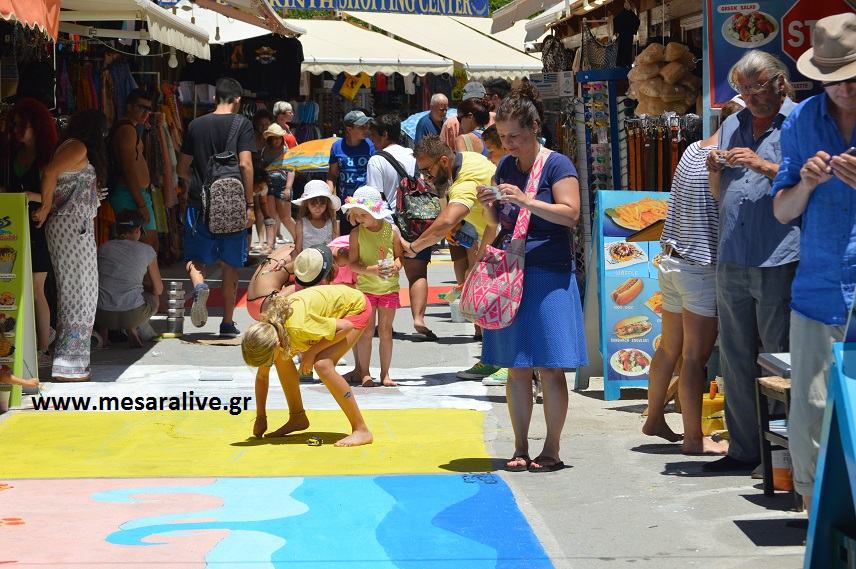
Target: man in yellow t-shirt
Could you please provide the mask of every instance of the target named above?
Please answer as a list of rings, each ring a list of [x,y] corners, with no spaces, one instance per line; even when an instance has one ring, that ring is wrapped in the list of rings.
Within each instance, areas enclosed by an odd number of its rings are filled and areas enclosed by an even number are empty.
[[[447,205],[438,217],[422,235],[411,243],[402,240],[405,256],[413,257],[419,252],[436,244],[447,234],[451,234],[452,240],[467,250],[465,255],[455,261],[458,284],[462,284],[465,275],[475,262],[480,244],[492,241],[496,230],[495,225],[490,221],[477,197],[477,188],[481,185],[490,185],[495,171],[495,165],[482,155],[474,152],[455,152],[436,136],[429,136],[422,139],[417,145],[414,153],[419,171],[428,182],[433,184],[438,191],[446,190]]]
[[[446,188],[447,205],[436,219],[422,235],[411,243],[401,240],[405,256],[412,257],[422,250],[431,247],[448,234],[450,238],[450,252],[455,265],[456,280],[459,288],[463,285],[467,272],[475,265],[484,245],[493,242],[496,232],[496,226],[487,215],[477,196],[477,188],[482,185],[490,186],[496,169],[494,164],[483,155],[472,152],[455,152],[435,135],[421,139],[414,152],[420,174],[441,192]],[[480,379],[503,370],[477,362],[473,367],[457,374],[458,379]],[[476,326],[476,338],[480,340],[481,330]]]

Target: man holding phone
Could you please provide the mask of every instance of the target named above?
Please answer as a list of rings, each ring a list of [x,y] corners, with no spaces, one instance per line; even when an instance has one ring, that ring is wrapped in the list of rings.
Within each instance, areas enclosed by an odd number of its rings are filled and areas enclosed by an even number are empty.
[[[793,462],[795,488],[810,506],[827,393],[832,343],[843,340],[846,322],[856,287],[856,130],[856,13],[828,16],[817,22],[813,36],[813,47],[800,57],[797,67],[804,76],[822,82],[823,92],[799,104],[783,124],[781,138],[782,163],[772,186],[774,215],[782,223],[790,223],[801,217],[801,261],[793,281],[790,329],[792,397],[789,419],[789,447]]]

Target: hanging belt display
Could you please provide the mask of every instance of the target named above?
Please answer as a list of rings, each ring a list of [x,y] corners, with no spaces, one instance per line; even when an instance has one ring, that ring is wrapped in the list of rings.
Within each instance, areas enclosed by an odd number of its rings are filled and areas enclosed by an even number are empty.
[[[669,191],[679,159],[688,145],[702,138],[702,120],[696,115],[679,116],[673,113],[668,113],[663,115],[638,117],[626,120],[625,126],[628,147],[627,164],[630,175],[629,188],[635,190],[660,191]]]

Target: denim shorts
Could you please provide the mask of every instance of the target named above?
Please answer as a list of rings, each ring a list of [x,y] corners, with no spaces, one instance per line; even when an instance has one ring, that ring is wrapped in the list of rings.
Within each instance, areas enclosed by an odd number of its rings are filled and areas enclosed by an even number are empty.
[[[246,233],[242,231],[228,235],[212,235],[202,219],[202,212],[195,207],[188,206],[185,219],[186,229],[184,236],[184,256],[186,261],[194,261],[207,265],[221,261],[232,267],[237,268],[243,267],[247,257]]]

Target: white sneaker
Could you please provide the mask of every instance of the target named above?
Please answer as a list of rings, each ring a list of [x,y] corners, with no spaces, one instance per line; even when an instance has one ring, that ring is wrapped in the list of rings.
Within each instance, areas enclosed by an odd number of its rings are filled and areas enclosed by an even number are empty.
[[[191,321],[194,326],[198,328],[204,326],[207,321],[208,314],[207,307],[207,301],[210,291],[206,283],[202,283],[196,286],[193,292],[193,301],[191,311]]]

